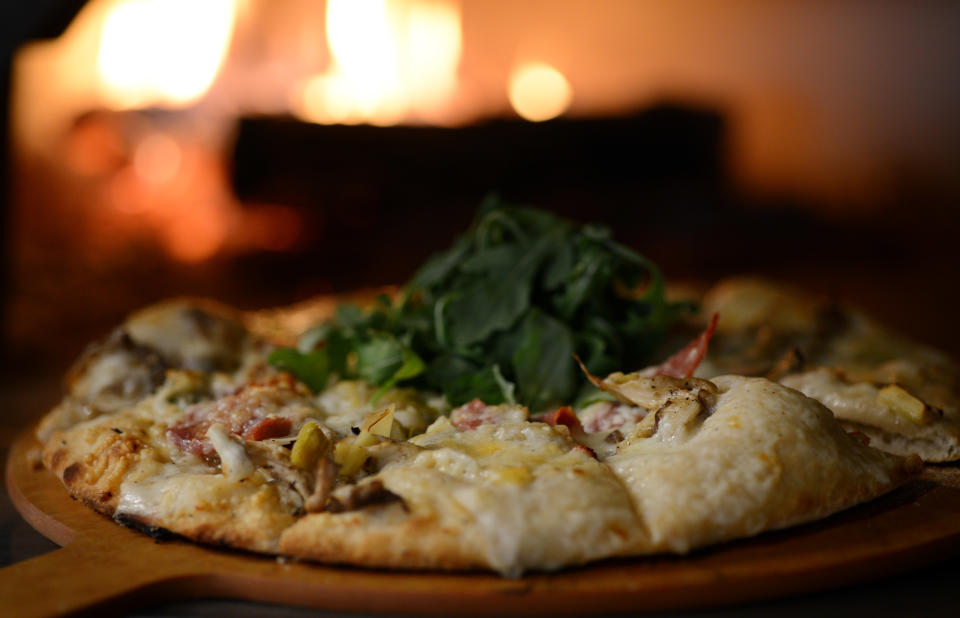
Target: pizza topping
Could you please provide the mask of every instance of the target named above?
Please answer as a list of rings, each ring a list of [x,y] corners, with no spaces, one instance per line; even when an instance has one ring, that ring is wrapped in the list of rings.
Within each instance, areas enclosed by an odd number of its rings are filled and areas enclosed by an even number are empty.
[[[360,426],[360,431],[366,431],[374,435],[395,440],[402,440],[406,438],[405,432],[400,424],[396,422],[394,417],[396,408],[394,404],[383,409],[367,415],[362,422]]]
[[[384,440],[367,448],[367,467],[377,471],[382,469],[386,466],[411,460],[417,456],[424,449],[408,441],[400,441]]]
[[[569,431],[571,438],[577,443],[574,448],[582,451],[598,460],[598,455],[606,457],[615,451],[615,444],[620,440],[610,441],[609,437],[614,432],[604,433],[587,433],[579,418],[570,406],[563,406],[538,419],[552,426],[565,426]]]
[[[206,436],[220,459],[223,472],[226,477],[235,481],[248,477],[255,472],[255,468],[245,450],[242,442],[230,434],[225,426],[215,422],[208,429]]]
[[[663,375],[649,376],[646,371],[627,374],[615,372],[602,379],[589,373],[584,369],[590,381],[598,388],[609,393],[624,404],[641,407],[650,412],[660,408],[679,392],[684,391],[710,392],[717,393],[716,385],[706,380],[692,377],[680,378]]]
[[[678,378],[687,378],[691,376],[706,355],[709,342],[716,328],[719,315],[715,312],[711,317],[708,327],[692,341],[662,364],[645,370],[643,374],[649,376],[668,376]]]
[[[290,460],[293,465],[304,470],[313,469],[317,464],[319,458],[325,455],[325,451],[330,451],[330,442],[320,429],[316,422],[308,421],[301,429],[290,453]]]
[[[897,384],[890,384],[880,389],[877,396],[878,401],[902,417],[917,424],[924,424],[930,422],[936,415],[930,407],[922,401]]]
[[[67,381],[71,398],[83,406],[86,418],[101,413],[112,413],[148,395],[164,382],[167,363],[156,350],[133,340],[123,327],[117,329],[103,342],[90,347],[68,373]]]
[[[326,505],[326,511],[333,513],[339,513],[358,510],[371,506],[388,504],[398,502],[406,510],[406,505],[401,497],[387,489],[379,479],[368,482],[343,488],[330,497]]]
[[[193,404],[212,396],[211,383],[211,374],[188,370],[168,369],[165,374],[166,378],[157,393],[158,403],[173,404]]]
[[[601,380],[595,376],[589,376],[591,381],[599,388],[612,394],[623,402],[644,408],[648,412],[621,446],[625,446],[639,438],[647,438],[657,434],[661,440],[672,440],[685,436],[697,426],[699,420],[710,414],[719,391],[715,383],[697,378],[679,378],[662,375],[648,376],[643,372],[624,374],[616,372]]]
[[[595,451],[589,447],[585,445],[581,444],[576,444],[573,450],[578,450],[588,455],[594,459],[599,459]]]
[[[507,405],[491,406],[478,399],[475,399],[453,410],[450,414],[450,422],[461,431],[471,430],[483,425],[526,420],[528,415],[526,407],[515,405]]]
[[[718,393],[717,387],[710,382],[699,379],[698,383],[684,385],[671,391],[669,399],[649,414],[639,423],[631,434],[618,448],[627,446],[635,440],[656,436],[661,441],[672,441],[684,439],[694,432],[701,422],[712,413]]]
[[[780,383],[819,401],[833,412],[837,417],[874,438],[878,435],[876,429],[889,433],[909,436],[918,440],[933,441],[936,433],[941,431],[944,412],[916,395],[898,382],[887,384],[876,379],[889,377],[873,372],[861,372],[855,371],[851,374],[836,368],[823,367],[799,373],[785,376]]]
[[[292,423],[291,419],[282,417],[269,416],[258,421],[244,430],[241,435],[247,440],[258,441],[286,436],[290,433],[292,427]]]
[[[216,423],[221,424],[231,433],[252,441],[256,441],[287,436],[293,428],[294,419],[290,416],[302,417],[312,412],[307,401],[302,398],[294,386],[294,382],[287,376],[286,381],[282,377],[263,383],[253,383],[245,385],[232,394],[213,401],[198,404],[180,421],[167,430],[168,437],[180,449],[207,459],[213,458],[214,451],[207,438],[207,432],[210,426]]]
[[[493,422],[494,417],[487,413],[492,408],[479,399],[473,399],[473,400],[453,410],[450,415],[450,421],[456,428],[462,431],[473,429],[487,422]]]
[[[378,437],[365,430],[361,430],[359,434],[352,436],[348,436],[336,443],[333,453],[333,461],[340,466],[340,476],[351,477],[362,471],[363,466],[368,457],[367,447],[375,445],[379,441]]]
[[[610,432],[619,428],[626,429],[632,427],[647,415],[647,410],[641,407],[629,405],[614,401],[599,401],[582,410],[579,417],[585,430],[589,433],[601,433]]]
[[[539,419],[540,420],[552,426],[561,425],[566,426],[574,437],[584,434],[584,428],[576,414],[570,406],[564,406],[548,413]]]
[[[244,327],[229,314],[229,310],[213,306],[200,307],[190,303],[172,302],[149,308],[134,315],[125,326],[134,340],[160,351],[163,357],[174,367],[207,372],[220,371],[235,371],[241,364],[245,345],[248,341],[248,335]]]
[[[313,491],[309,495],[305,496],[304,507],[307,512],[319,512],[325,510],[329,498],[332,491],[335,486],[337,477],[339,472],[339,467],[332,461],[325,457],[321,457],[317,462]]]
[[[439,415],[447,411],[448,407],[439,402],[436,397],[432,398],[411,389],[390,389],[379,397],[375,406],[371,402],[377,392],[375,386],[364,380],[341,380],[333,383],[324,391],[314,398],[317,405],[324,413],[324,424],[338,433],[346,434],[362,424],[363,419],[368,415],[375,412],[383,412],[386,407],[393,407],[393,421],[397,427],[395,435],[402,438],[420,433]]]

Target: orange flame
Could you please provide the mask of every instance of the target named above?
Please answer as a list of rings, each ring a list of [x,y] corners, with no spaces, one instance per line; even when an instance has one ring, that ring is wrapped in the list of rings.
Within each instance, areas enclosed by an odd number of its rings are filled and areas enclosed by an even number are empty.
[[[295,96],[294,109],[303,120],[322,123],[355,123],[366,122],[379,125],[395,124],[412,115],[425,119],[433,118],[454,93],[461,49],[461,27],[459,6],[447,0],[327,0],[327,39],[333,63],[330,70],[305,80]]]
[[[236,0],[115,0],[107,10],[102,30],[97,60],[103,99],[108,106],[117,109],[127,109],[152,105],[183,107],[198,101],[210,88],[226,56],[235,23],[237,9]]]

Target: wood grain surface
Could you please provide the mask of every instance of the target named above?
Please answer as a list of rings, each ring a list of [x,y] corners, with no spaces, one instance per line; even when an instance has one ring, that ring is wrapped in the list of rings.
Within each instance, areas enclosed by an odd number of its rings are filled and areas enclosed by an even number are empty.
[[[551,574],[533,574],[514,581],[483,573],[393,572],[280,561],[274,558],[200,546],[180,540],[157,541],[144,534],[123,527],[72,500],[56,478],[37,463],[37,444],[30,431],[20,436],[11,448],[6,470],[11,499],[28,522],[63,548],[0,570],[0,597],[15,616],[46,616],[78,611],[127,610],[150,603],[196,598],[233,598],[335,610],[415,614],[578,614],[688,608],[754,601],[835,587],[908,570],[960,552],[960,470],[955,467],[930,467],[924,477],[881,499],[813,524],[716,547],[685,557],[663,557],[610,561]]]

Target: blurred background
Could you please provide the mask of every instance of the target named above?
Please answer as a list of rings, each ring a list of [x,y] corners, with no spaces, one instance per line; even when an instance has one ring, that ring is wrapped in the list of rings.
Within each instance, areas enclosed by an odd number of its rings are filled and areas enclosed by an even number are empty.
[[[467,226],[478,203],[489,193],[613,227],[618,238],[658,262],[671,280],[708,283],[721,276],[749,272],[771,275],[853,301],[908,334],[960,355],[960,336],[953,320],[960,297],[960,113],[960,4],[946,1],[792,0],[606,0],[34,0],[1,8],[4,60],[3,334],[4,358],[20,370],[57,375],[91,338],[102,334],[138,306],[172,295],[207,295],[247,309],[289,303],[322,293],[404,281],[422,261]]]

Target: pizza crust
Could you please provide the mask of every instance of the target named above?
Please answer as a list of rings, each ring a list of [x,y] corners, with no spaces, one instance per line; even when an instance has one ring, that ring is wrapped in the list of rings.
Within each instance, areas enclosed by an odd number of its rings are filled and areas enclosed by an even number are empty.
[[[764,379],[726,376],[713,379],[719,390],[716,401],[689,422],[688,432],[681,436],[656,434],[630,443],[607,462],[628,488],[649,529],[649,545],[637,547],[638,551],[684,553],[698,547],[815,520],[886,493],[918,473],[920,461],[903,459],[868,447],[847,435],[825,407],[800,393]]]
[[[43,453],[44,465],[60,479],[71,494],[99,512],[112,515],[120,496],[120,486],[132,467],[136,466],[146,445],[141,437],[133,434],[119,434],[108,428],[97,426],[90,426],[55,432],[45,446]]]

